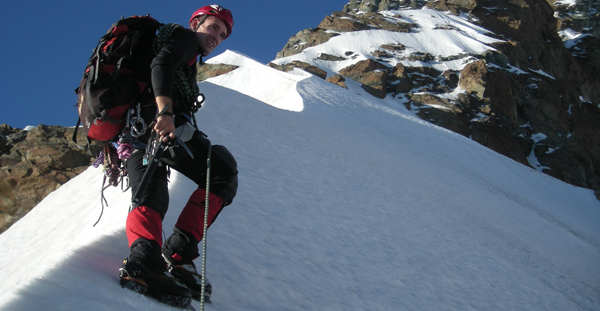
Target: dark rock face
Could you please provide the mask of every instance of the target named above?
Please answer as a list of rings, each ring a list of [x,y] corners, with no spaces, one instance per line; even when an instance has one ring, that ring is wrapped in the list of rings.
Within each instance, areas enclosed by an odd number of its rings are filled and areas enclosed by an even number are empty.
[[[339,82],[342,77],[359,81],[365,90],[379,98],[390,96],[404,100],[406,108],[415,110],[421,118],[464,135],[510,158],[574,185],[600,190],[600,32],[600,4],[596,1],[583,1],[573,6],[555,5],[555,0],[444,0],[440,1],[408,0],[351,0],[342,10],[327,17],[312,33],[321,33],[318,40],[303,40],[301,49],[298,41],[291,40],[277,57],[293,55],[307,48],[328,41],[334,33],[379,29],[398,32],[409,32],[418,27],[388,12],[385,17],[377,12],[426,7],[456,14],[467,14],[482,27],[488,30],[504,41],[493,45],[496,51],[489,51],[481,55],[466,55],[472,59],[460,72],[454,71],[439,72],[429,67],[408,67],[397,61],[406,60],[425,63],[436,60],[435,56],[424,53],[414,53],[407,56],[401,53],[405,48],[402,43],[394,42],[380,46],[365,60],[346,67],[327,80],[344,87]],[[559,31],[567,28],[584,33],[575,40],[564,41]],[[346,55],[324,56],[330,61],[353,59],[357,56],[349,50]],[[444,96],[458,87],[466,91],[453,98]],[[529,159],[534,157],[540,162],[531,164]]]
[[[518,156],[533,153],[544,168],[545,173],[579,186],[600,190],[600,173],[598,169],[600,158],[598,139],[600,128],[596,125],[600,120],[598,89],[598,59],[591,50],[580,57],[568,50],[557,33],[558,27],[553,8],[545,1],[522,0],[518,1],[477,1],[478,5],[470,11],[485,28],[502,35],[510,40],[495,46],[511,65],[529,73],[528,75],[511,74],[505,70],[500,70],[487,61],[478,67],[488,66],[487,74],[467,66],[461,73],[461,86],[477,95],[477,99],[489,102],[490,112],[503,128],[511,130],[512,134],[504,137],[494,145],[474,139],[497,151],[521,162]],[[541,132],[546,138],[538,144],[526,138]],[[490,124],[485,127],[486,132],[494,132],[494,125]],[[594,46],[595,37],[589,36],[589,43]],[[474,79],[479,79],[480,83],[465,84]],[[512,153],[510,146],[518,147]],[[489,7],[496,8],[492,15]]]
[[[2,232],[32,209],[36,205],[47,195],[89,167],[92,156],[78,148],[71,140],[73,128],[40,125],[28,131],[13,128],[3,123],[0,127],[0,232]],[[79,140],[80,145],[85,142]]]

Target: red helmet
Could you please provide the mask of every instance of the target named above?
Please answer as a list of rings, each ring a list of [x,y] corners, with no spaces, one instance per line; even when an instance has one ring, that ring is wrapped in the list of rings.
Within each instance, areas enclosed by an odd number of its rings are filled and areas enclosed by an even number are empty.
[[[218,5],[213,4],[213,5],[204,6],[194,12],[190,19],[190,26],[193,19],[198,17],[207,16],[214,16],[222,20],[225,24],[227,28],[227,32],[226,39],[231,34],[234,23],[232,15],[230,11]]]

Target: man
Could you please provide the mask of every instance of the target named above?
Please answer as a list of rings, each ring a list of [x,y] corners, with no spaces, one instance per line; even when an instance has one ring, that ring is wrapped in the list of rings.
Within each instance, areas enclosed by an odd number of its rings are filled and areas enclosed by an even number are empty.
[[[202,133],[193,126],[194,103],[175,91],[176,70],[181,67],[187,80],[195,83],[197,57],[207,56],[231,34],[234,22],[230,11],[216,5],[209,5],[194,12],[189,23],[190,29],[177,28],[151,62],[151,94],[142,109],[141,114],[147,125],[154,121],[153,132],[148,131],[141,137],[135,150],[125,163],[133,193],[137,190],[146,169],[144,144],[151,144],[153,136],[162,141],[174,140],[177,136],[186,146],[177,144],[163,154],[162,162],[152,176],[146,188],[142,190],[138,206],[134,206],[127,218],[126,231],[131,253],[121,269],[121,284],[142,293],[149,294],[162,300],[167,298],[200,299],[202,277],[197,273],[193,260],[199,256],[198,244],[203,237],[204,214],[206,191],[206,162],[210,143]],[[216,145],[212,146],[208,225],[212,224],[224,206],[231,203],[237,192],[237,164],[232,155],[222,146]],[[181,212],[172,234],[163,245],[162,236],[162,221],[168,209],[169,199],[167,180],[168,168],[174,169],[194,181],[198,186]],[[211,288],[207,286],[206,293],[210,295]]]

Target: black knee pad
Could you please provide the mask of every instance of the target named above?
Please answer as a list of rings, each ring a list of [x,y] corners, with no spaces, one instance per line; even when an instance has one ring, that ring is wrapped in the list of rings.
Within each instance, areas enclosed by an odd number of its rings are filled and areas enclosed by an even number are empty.
[[[224,206],[230,205],[236,195],[238,186],[238,180],[237,176],[238,172],[237,167],[237,162],[231,153],[222,145],[212,145],[211,162],[211,176],[210,191],[216,195],[224,199]]]

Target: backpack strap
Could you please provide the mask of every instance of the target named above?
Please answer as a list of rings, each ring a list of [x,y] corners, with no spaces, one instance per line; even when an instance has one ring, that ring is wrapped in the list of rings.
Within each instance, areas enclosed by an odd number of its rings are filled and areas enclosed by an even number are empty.
[[[194,114],[199,109],[194,109],[196,106],[197,99],[200,93],[195,78],[188,80],[182,67],[176,69],[175,73],[174,88],[182,103],[178,104],[185,104],[185,108],[190,109]],[[154,54],[158,54],[160,51],[166,44],[176,30],[184,27],[180,25],[172,23],[162,25],[159,29],[153,45],[153,50]],[[198,54],[187,64],[192,66]]]
[[[81,124],[81,120],[78,118],[76,126],[75,126],[72,138],[72,140],[79,149],[86,151],[89,153],[91,153],[90,146],[90,141],[86,136],[86,145],[80,145],[77,140],[77,133],[79,128]]]

